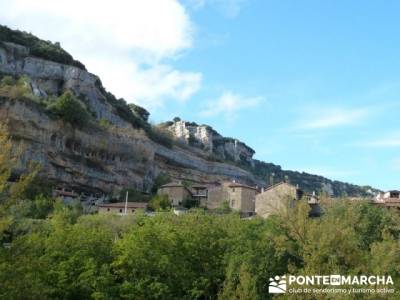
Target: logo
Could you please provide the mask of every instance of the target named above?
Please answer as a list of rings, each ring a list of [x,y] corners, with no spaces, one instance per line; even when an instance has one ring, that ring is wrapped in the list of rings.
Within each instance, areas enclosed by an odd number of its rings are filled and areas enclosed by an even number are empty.
[[[356,276],[352,275],[341,275],[336,274],[332,275],[301,275],[297,276],[291,275],[286,275],[270,277],[268,289],[269,293],[274,294],[282,294],[288,292],[289,294],[306,293],[329,293],[333,292],[338,293],[374,293],[394,293],[394,288],[387,287],[372,287],[378,285],[393,285],[394,283],[391,276],[379,275],[360,275]]]
[[[286,277],[287,276],[276,276],[272,278],[269,278],[270,284],[269,282],[269,287],[268,289],[269,293],[285,293],[287,288]]]

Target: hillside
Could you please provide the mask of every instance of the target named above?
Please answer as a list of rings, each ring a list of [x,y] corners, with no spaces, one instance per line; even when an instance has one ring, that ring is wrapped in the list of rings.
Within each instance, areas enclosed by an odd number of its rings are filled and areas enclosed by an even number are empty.
[[[262,186],[286,179],[307,191],[325,192],[334,196],[346,195],[353,196],[364,196],[376,190],[367,187],[362,187],[325,178],[320,176],[284,170],[279,166],[253,159],[254,150],[236,139],[224,137],[211,127],[183,121],[179,119],[154,126],[148,122],[149,113],[146,109],[117,98],[105,89],[97,76],[88,72],[82,63],[78,62],[57,43],[43,41],[28,33],[12,30],[0,25],[0,120],[14,141],[22,144],[24,151],[18,173],[25,169],[29,160],[39,161],[43,168],[42,174],[57,185],[105,193],[115,193],[127,186],[142,191],[150,191],[159,175],[167,175],[172,178],[196,182],[213,182],[226,179],[234,179],[250,184]]]

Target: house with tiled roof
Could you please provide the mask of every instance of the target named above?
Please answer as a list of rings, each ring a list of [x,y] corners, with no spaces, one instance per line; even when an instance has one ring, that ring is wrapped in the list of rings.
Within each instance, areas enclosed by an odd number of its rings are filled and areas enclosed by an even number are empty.
[[[315,193],[311,194],[304,193],[300,188],[289,183],[284,181],[275,184],[270,186],[262,191],[261,193],[256,196],[255,206],[255,210],[256,214],[260,216],[265,218],[273,214],[277,214],[282,212],[282,211],[295,206],[296,202],[302,200],[307,201],[310,207],[310,216],[318,216],[322,213],[319,205],[319,201]]]
[[[148,206],[148,203],[140,202],[120,202],[116,203],[102,203],[97,205],[99,214],[112,214],[125,215],[132,214],[139,209],[146,210]]]
[[[190,189],[182,184],[179,180],[178,182],[173,182],[166,184],[163,185],[158,189],[157,194],[162,195],[167,195],[170,201],[172,206],[175,207],[182,205],[183,201],[187,199],[192,199],[192,193]]]
[[[258,192],[257,188],[241,183],[237,182],[233,180],[210,184],[195,184],[189,187],[184,186],[182,183],[178,182],[171,183],[161,186],[158,191],[158,194],[166,194],[170,200],[173,206],[180,206],[185,199],[191,199],[196,201],[200,207],[211,209],[216,209],[222,206],[224,202],[228,203],[231,209],[239,212],[243,215],[253,215],[255,212],[255,197]]]
[[[380,192],[372,202],[374,205],[391,208],[389,207],[400,209],[400,191],[398,190],[389,190],[391,191],[384,192]]]

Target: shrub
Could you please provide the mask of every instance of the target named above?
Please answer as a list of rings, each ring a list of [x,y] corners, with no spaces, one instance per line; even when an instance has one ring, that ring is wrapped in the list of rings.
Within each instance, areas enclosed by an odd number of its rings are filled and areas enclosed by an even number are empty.
[[[130,104],[128,104],[128,106],[131,110],[131,111],[142,119],[142,120],[147,122],[150,115],[150,114],[147,110],[142,107],[139,106],[132,103]]]
[[[183,207],[188,209],[198,207],[199,205],[199,201],[194,199],[188,198],[187,198],[183,200],[181,204],[182,206]]]
[[[83,105],[69,92],[65,92],[64,94],[57,98],[55,102],[50,105],[50,110],[54,113],[59,116],[65,121],[75,126],[82,127],[86,125],[89,119],[89,115],[87,111]]]
[[[10,76],[4,76],[0,82],[0,96],[15,100],[17,99],[28,98],[32,98],[33,96],[32,91],[30,87],[29,81],[29,77],[23,76],[16,80],[16,79]]]
[[[10,85],[14,85],[16,83],[14,78],[12,76],[8,76],[8,75],[2,78],[0,82],[0,86]]]
[[[149,138],[156,142],[169,148],[172,148],[174,141],[172,136],[170,132],[166,130],[156,126],[152,126],[150,127],[145,129],[146,132]]]
[[[156,195],[150,200],[149,204],[149,208],[155,211],[164,210],[166,210],[170,208],[171,207],[171,203],[167,195]]]
[[[109,128],[111,125],[110,121],[109,121],[106,119],[103,118],[99,120],[99,125],[105,128]]]

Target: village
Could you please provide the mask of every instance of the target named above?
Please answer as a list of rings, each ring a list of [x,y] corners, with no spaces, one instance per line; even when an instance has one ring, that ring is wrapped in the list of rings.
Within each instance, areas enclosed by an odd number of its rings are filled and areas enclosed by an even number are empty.
[[[286,208],[295,206],[298,201],[306,201],[310,207],[309,217],[320,217],[323,213],[319,197],[315,192],[311,193],[304,192],[298,185],[293,185],[287,180],[272,184],[267,187],[252,186],[232,180],[206,184],[189,184],[178,180],[160,186],[156,193],[167,198],[174,213],[178,215],[186,213],[189,209],[186,204],[190,202],[192,207],[201,208],[211,212],[216,211],[222,207],[227,208],[231,211],[239,213],[242,218],[251,218],[257,216],[265,218]],[[117,202],[109,199],[106,195],[99,193],[77,192],[70,188],[59,188],[53,190],[53,196],[60,198],[65,202],[79,200],[86,203],[90,208],[89,212],[103,214],[131,215],[139,210],[149,212],[149,202],[135,202],[126,200]],[[400,209],[400,192],[395,190],[380,192],[373,198],[364,198],[354,197],[346,198],[352,201],[365,201],[373,205],[389,208]],[[327,198],[333,201],[337,201],[341,198]]]

